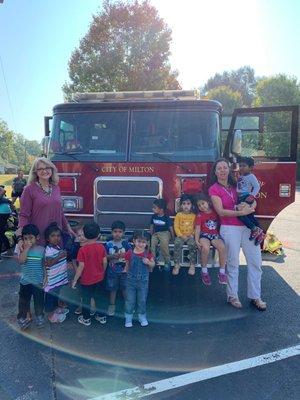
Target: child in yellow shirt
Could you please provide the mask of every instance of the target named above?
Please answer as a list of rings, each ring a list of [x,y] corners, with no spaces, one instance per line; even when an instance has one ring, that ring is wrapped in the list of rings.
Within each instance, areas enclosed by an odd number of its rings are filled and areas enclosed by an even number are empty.
[[[195,215],[192,211],[192,200],[190,196],[183,194],[180,199],[180,207],[181,211],[176,214],[174,222],[174,228],[176,236],[174,243],[174,267],[172,273],[174,275],[178,275],[179,272],[182,253],[182,248],[185,243],[188,245],[189,252],[190,266],[188,272],[189,275],[195,275],[195,267],[197,254],[196,245],[194,237],[195,223]]]

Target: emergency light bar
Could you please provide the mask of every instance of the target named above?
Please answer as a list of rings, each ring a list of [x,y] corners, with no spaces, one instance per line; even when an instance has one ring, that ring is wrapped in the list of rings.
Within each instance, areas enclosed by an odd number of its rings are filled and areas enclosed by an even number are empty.
[[[85,102],[83,101],[92,102],[111,101],[134,100],[140,100],[163,99],[175,99],[194,100],[199,98],[199,90],[163,90],[161,91],[140,91],[118,92],[97,92],[75,93],[72,94],[72,101],[77,102]]]

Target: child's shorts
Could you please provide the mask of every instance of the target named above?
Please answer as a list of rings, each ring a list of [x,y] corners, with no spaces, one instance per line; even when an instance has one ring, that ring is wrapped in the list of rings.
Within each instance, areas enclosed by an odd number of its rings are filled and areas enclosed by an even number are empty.
[[[200,234],[200,238],[204,238],[210,240],[210,241],[215,240],[223,240],[223,238],[218,234],[201,233]]]
[[[125,273],[116,273],[109,271],[106,278],[106,289],[109,291],[117,291],[118,289],[125,290],[126,288],[126,280],[127,274]]]

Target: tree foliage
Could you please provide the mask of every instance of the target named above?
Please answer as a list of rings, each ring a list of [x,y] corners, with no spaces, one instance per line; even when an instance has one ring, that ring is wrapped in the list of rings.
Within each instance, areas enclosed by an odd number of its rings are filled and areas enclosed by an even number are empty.
[[[63,85],[63,90],[67,98],[72,92],[93,91],[118,91],[141,90],[176,89],[180,88],[177,78],[178,73],[172,70],[169,62],[171,35],[171,31],[163,19],[159,17],[157,9],[150,4],[148,0],[127,2],[121,1],[113,2],[109,0],[104,0],[103,10],[94,16],[88,32],[81,41],[79,47],[72,54],[69,63],[69,75],[71,83]]]
[[[243,106],[243,101],[241,93],[237,91],[234,91],[227,86],[221,86],[211,89],[207,92],[205,97],[212,100],[216,100],[220,102],[223,106],[224,114],[231,114],[235,108],[238,108]]]
[[[259,80],[257,84],[255,98],[253,104],[256,106],[289,105],[296,105],[300,104],[300,87],[297,79],[293,77],[289,77],[284,74],[280,74],[278,75],[269,77]]]
[[[34,140],[26,140],[23,135],[13,132],[15,131],[10,130],[6,122],[0,119],[0,159],[1,163],[7,163],[14,164],[20,168],[24,169],[27,173],[32,162],[32,158],[41,155],[41,147],[38,141]]]
[[[243,104],[247,106],[250,106],[253,100],[256,86],[256,81],[254,69],[249,66],[244,66],[236,70],[229,71],[225,71],[222,73],[218,73],[209,79],[202,89],[202,93],[205,94],[210,91],[210,90],[221,86],[225,86],[229,87],[232,91],[241,93]]]

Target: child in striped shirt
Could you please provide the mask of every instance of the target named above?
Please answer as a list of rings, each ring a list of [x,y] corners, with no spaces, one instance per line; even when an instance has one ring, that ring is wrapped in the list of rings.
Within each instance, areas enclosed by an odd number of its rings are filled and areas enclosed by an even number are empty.
[[[23,227],[22,232],[22,237],[23,245],[16,244],[15,253],[18,262],[22,267],[20,283],[19,300],[17,320],[20,327],[23,330],[27,329],[31,322],[30,305],[31,297],[33,297],[36,320],[36,325],[41,328],[44,324],[43,307],[44,309],[44,293],[42,288],[44,275],[43,264],[44,253],[45,251],[44,247],[37,245],[37,242],[39,238],[39,230],[34,224],[28,224]]]
[[[46,292],[45,301],[45,311],[49,313],[48,318],[51,323],[60,323],[64,321],[69,310],[69,309],[59,306],[60,288],[68,283],[67,264],[67,252],[60,247],[62,232],[56,223],[52,223],[45,229],[45,239],[47,244],[45,250],[45,270],[44,291]]]

